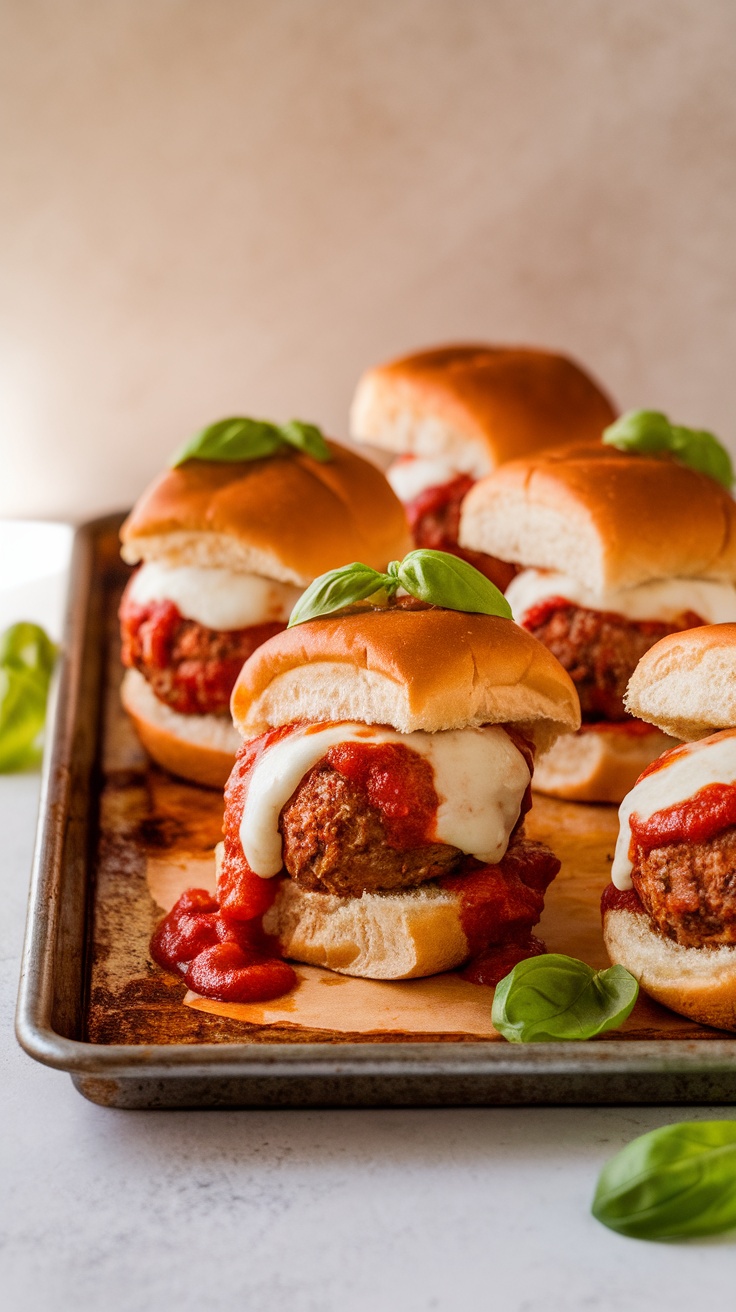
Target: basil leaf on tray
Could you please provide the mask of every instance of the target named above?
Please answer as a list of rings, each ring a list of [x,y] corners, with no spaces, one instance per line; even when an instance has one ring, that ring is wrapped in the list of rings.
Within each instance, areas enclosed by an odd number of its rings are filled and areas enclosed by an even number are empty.
[[[56,654],[56,647],[40,627],[28,622],[21,622],[8,629],[0,637],[0,771],[4,772],[22,769],[36,761],[39,755],[38,739],[44,726],[49,685]]]
[[[619,964],[597,972],[584,962],[559,954],[548,954],[521,961],[497,986],[492,1007],[492,1024],[510,1042],[534,1042],[590,1039],[622,1025],[631,1012],[638,996],[639,986],[634,977]]]
[[[636,1138],[607,1163],[600,1174],[592,1207],[593,1216],[610,1229],[631,1237],[654,1240],[705,1236],[736,1228],[736,1120],[717,1120],[669,1125]]]
[[[681,463],[709,476],[730,490],[734,479],[733,465],[729,453],[719,440],[710,432],[673,425],[661,411],[633,410],[626,413],[603,431],[602,442],[629,453],[655,454],[667,451]]]
[[[264,458],[292,449],[300,450],[320,462],[328,462],[334,458],[320,428],[296,419],[280,426],[269,421],[243,417],[230,417],[218,421],[200,431],[177,452],[169,464],[175,468],[192,459],[220,462],[244,462]]]
[[[502,593],[474,567],[451,554],[427,549],[418,549],[410,553],[401,561],[391,561],[385,575],[357,562],[323,574],[314,581],[296,604],[289,621],[289,627],[317,617],[335,613],[354,604],[373,598],[384,606],[391,605],[399,589],[424,602],[443,608],[474,613],[481,613],[511,619],[511,608]]]

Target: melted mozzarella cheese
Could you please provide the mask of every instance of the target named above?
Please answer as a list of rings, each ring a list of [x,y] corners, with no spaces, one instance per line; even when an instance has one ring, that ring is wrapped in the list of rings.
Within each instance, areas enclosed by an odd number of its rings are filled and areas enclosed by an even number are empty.
[[[187,566],[170,566],[158,561],[148,561],[133,576],[130,598],[139,605],[166,600],[173,602],[184,617],[217,631],[230,631],[270,622],[286,622],[301,592],[298,588],[250,573],[241,573],[224,568],[207,568]]]
[[[630,817],[635,813],[644,822],[657,812],[685,802],[701,789],[715,783],[730,784],[736,782],[736,730],[727,730],[681,748],[675,749],[673,755],[658,769],[640,779],[624,800],[619,810],[620,828],[612,868],[612,881],[619,890],[632,888],[632,866],[629,856],[631,838]]]
[[[655,580],[631,587],[595,592],[579,581],[560,572],[528,569],[519,573],[509,585],[506,595],[517,623],[523,623],[525,616],[536,606],[553,597],[561,597],[582,608],[616,613],[634,621],[654,620],[666,623],[673,622],[685,612],[692,611],[709,624],[736,621],[736,587],[731,583],[713,580],[673,578]]]
[[[395,460],[387,471],[386,476],[397,497],[404,503],[409,503],[427,489],[451,482],[460,476],[460,471],[439,458],[425,458],[408,455]]]
[[[504,731],[496,727],[402,734],[387,728],[355,723],[343,723],[322,727],[310,725],[269,747],[253,767],[240,828],[241,845],[249,867],[262,878],[275,877],[282,869],[282,839],[278,828],[280,812],[305,775],[333,747],[343,742],[401,743],[426,758],[434,769],[434,784],[439,801],[434,838],[488,863],[497,863],[505,853],[531,774],[524,758]]]

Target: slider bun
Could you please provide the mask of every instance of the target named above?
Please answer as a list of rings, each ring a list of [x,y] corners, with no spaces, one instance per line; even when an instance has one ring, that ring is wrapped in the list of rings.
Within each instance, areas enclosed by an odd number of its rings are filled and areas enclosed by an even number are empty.
[[[382,570],[391,559],[403,557],[411,546],[403,508],[381,471],[359,455],[331,441],[332,461],[321,463],[297,451],[265,459],[235,463],[192,460],[162,473],[141,497],[121,528],[122,554],[127,563],[163,558],[173,564],[222,567],[251,572],[304,587],[320,574],[356,559]]]
[[[578,733],[560,736],[549,752],[536,764],[533,779],[533,787],[537,791],[570,801],[608,803],[621,803],[647,765],[675,744],[672,739],[655,729],[646,734],[632,733],[623,728],[596,725],[583,727]]]
[[[460,920],[460,898],[433,885],[398,893],[364,893],[362,897],[343,897],[304,890],[288,878],[281,882],[275,903],[264,916],[264,929],[278,937],[283,955],[297,961],[327,968],[335,972],[374,979],[389,980],[432,975],[456,968],[469,957],[469,945]]]
[[[227,718],[213,715],[185,715],[175,711],[157,698],[139,670],[130,669],[125,672],[121,688],[121,701],[132,720],[142,745],[155,762],[177,776],[208,787],[222,789],[232,770],[241,739]]]
[[[596,439],[616,415],[611,403],[588,374],[567,357],[543,350],[475,344],[440,347],[405,356],[367,371],[360,380],[351,408],[350,429],[353,439],[395,452],[443,458],[461,470],[479,478],[508,459],[564,442]]]
[[[235,686],[231,704],[235,724],[247,738],[272,727],[300,720],[316,722],[353,720],[388,725],[405,734],[420,729],[428,732],[512,721],[544,750],[560,732],[579,727],[578,695],[568,674],[544,646],[509,619],[439,609],[407,610],[398,608],[322,618],[300,624],[269,639],[246,662]]]
[[[713,479],[666,457],[630,455],[602,445],[563,448],[509,463],[471,489],[463,503],[459,537],[460,545],[526,566],[558,570],[577,579],[595,591],[640,584],[650,580],[669,577],[736,580],[736,505],[727,490]]]
[[[626,697],[627,708],[638,717],[681,739],[692,741],[719,730],[736,727],[736,623],[724,623],[699,627],[665,636],[643,656],[629,682]]]
[[[671,1010],[700,1023],[727,1030],[736,1030],[736,947],[726,945],[716,948],[692,948],[681,945],[659,933],[646,914],[623,908],[610,908],[603,913],[603,931],[606,948],[612,963],[622,965],[636,977],[643,991]]]

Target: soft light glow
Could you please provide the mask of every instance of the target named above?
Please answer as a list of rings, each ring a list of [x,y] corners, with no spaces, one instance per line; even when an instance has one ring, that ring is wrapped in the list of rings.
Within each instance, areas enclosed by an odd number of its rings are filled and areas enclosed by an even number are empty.
[[[36,521],[0,520],[0,632],[19,620],[30,620],[42,625],[56,641],[61,637],[66,588],[66,578],[70,557],[73,532],[71,525]]]

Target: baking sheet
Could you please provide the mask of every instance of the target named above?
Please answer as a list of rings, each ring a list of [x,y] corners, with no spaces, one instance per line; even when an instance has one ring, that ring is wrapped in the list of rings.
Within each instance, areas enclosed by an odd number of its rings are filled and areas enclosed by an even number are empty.
[[[175,781],[148,764],[119,706],[116,605],[127,573],[117,558],[117,517],[87,525],[77,536],[65,650],[45,771],[18,1015],[18,1036],[31,1056],[71,1072],[80,1090],[95,1101],[114,1106],[268,1106],[556,1102],[731,1100],[736,1096],[736,1039],[685,1020],[642,998],[623,1030],[584,1044],[509,1045],[495,1037],[489,1022],[490,992],[453,978],[378,986],[364,980],[324,984],[325,972],[307,972],[307,983],[288,1000],[244,1012],[186,997],[183,984],[160,971],[148,960],[147,943],[161,912],[149,889],[163,902],[183,886],[206,883],[213,848],[220,835],[222,800],[217,794]],[[563,860],[563,870],[549,891],[540,932],[550,948],[605,965],[597,902],[608,875],[616,830],[615,810],[537,799],[527,830],[548,842]]]

